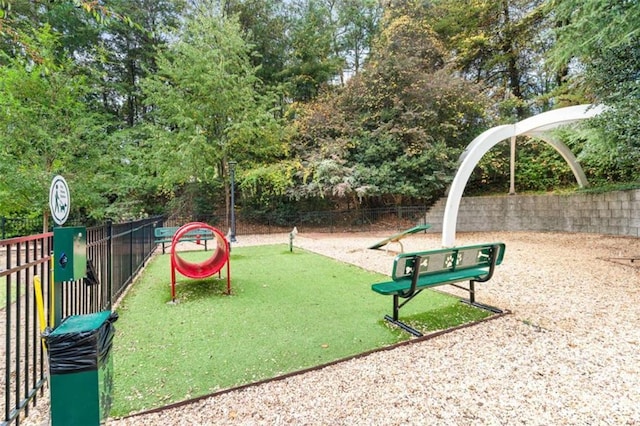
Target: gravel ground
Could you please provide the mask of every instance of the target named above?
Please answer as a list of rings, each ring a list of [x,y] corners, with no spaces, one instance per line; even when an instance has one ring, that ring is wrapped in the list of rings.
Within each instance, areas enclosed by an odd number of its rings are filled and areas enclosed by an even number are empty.
[[[478,286],[478,301],[510,310],[511,314],[433,338],[344,362],[303,374],[206,398],[174,408],[107,421],[109,426],[154,425],[424,425],[640,425],[640,259],[632,263],[628,258],[640,258],[640,239],[584,234],[546,233],[470,233],[457,235],[457,245],[498,241],[506,242],[506,257],[490,282]],[[393,252],[366,250],[384,234],[306,234],[302,232],[295,238],[294,245],[386,274],[391,270]],[[402,242],[406,252],[440,247],[440,234],[421,234],[408,237]],[[238,236],[238,246],[265,243],[288,243],[288,234],[257,237]],[[26,424],[46,424],[46,417],[35,411]],[[389,250],[399,250],[399,244],[392,244]],[[459,290],[441,287],[454,294]]]

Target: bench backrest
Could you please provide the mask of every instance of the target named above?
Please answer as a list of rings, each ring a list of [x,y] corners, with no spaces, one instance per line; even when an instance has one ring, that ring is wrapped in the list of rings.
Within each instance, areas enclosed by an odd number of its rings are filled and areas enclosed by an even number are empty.
[[[158,227],[154,229],[154,236],[157,238],[169,238],[173,237],[173,236],[179,228],[180,227]]]
[[[395,258],[392,274],[392,279],[395,281],[411,279],[414,273],[415,261],[416,257],[420,257],[419,276],[429,275],[433,275],[445,272],[453,272],[459,270],[483,267],[490,268],[490,252],[495,246],[499,251],[494,253],[496,260],[495,265],[501,264],[504,256],[505,243],[490,243],[477,245],[432,250],[428,251],[398,254]]]
[[[213,233],[210,229],[202,228],[198,228],[200,229],[195,229],[190,231],[185,234],[184,235],[185,238],[195,238],[210,239],[214,237]]]
[[[164,238],[171,239],[175,234],[180,227],[160,227],[154,229],[154,236],[157,238]],[[188,238],[195,238],[199,237],[205,239],[205,238],[209,239],[213,238],[213,233],[210,229],[204,228],[199,228],[190,231],[186,233],[183,237]]]

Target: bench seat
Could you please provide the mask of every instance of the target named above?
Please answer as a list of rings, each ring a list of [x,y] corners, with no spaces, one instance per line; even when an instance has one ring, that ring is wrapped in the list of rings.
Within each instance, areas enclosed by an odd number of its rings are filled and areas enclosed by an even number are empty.
[[[440,273],[428,275],[421,275],[418,279],[416,289],[420,289],[454,283],[462,281],[473,280],[477,281],[481,279],[489,273],[489,268],[482,268],[472,268],[450,272]],[[411,289],[412,283],[412,278],[403,278],[396,281],[391,281],[373,284],[371,290],[383,295],[400,295],[404,294]]]

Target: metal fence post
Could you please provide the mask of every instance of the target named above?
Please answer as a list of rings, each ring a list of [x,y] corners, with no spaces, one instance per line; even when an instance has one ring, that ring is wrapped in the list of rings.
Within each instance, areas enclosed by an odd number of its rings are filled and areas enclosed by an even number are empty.
[[[142,228],[142,248],[141,252],[142,260],[141,265],[143,268],[146,264],[147,256],[146,257],[147,251],[148,250],[145,250],[147,239],[148,232],[150,227],[150,223],[146,219]]]
[[[111,219],[108,219],[106,223],[106,233],[107,238],[106,245],[107,243],[106,254],[106,272],[107,276],[106,279],[108,299],[108,308],[111,309],[113,305],[112,274],[112,255],[113,257],[112,248],[112,229],[113,223]]]
[[[131,278],[132,279],[134,268],[133,269],[134,261],[134,222],[130,222],[129,231],[129,271],[128,276],[131,277],[127,280],[127,284]]]

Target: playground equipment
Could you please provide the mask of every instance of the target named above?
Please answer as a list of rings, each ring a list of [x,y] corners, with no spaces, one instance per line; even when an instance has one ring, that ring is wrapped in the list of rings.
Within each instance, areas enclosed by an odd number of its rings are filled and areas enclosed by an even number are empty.
[[[425,224],[423,225],[419,225],[412,228],[408,229],[384,239],[369,247],[369,249],[378,249],[381,247],[385,246],[385,251],[388,251],[388,245],[391,243],[399,243],[401,250],[401,254],[404,250],[401,240],[409,235],[423,231],[428,229],[432,226],[429,224]]]
[[[571,168],[580,187],[587,186],[588,183],[583,171],[572,152],[560,141],[554,138],[550,131],[558,127],[594,117],[604,111],[605,106],[583,105],[578,105],[558,109],[539,114],[516,123],[494,127],[482,133],[471,142],[460,157],[460,164],[448,192],[447,200],[443,219],[442,242],[442,247],[453,247],[455,243],[456,224],[460,202],[467,182],[480,159],[494,146],[505,139],[511,139],[512,147],[511,176],[511,193],[516,193],[513,189],[515,142],[516,136],[525,136],[534,137],[550,144],[565,160]]]
[[[175,293],[176,271],[187,277],[195,279],[201,279],[206,278],[220,272],[226,263],[227,269],[227,294],[230,294],[231,290],[229,255],[230,249],[228,241],[222,233],[217,229],[205,223],[199,222],[192,222],[182,226],[178,229],[173,237],[171,247],[171,269],[172,301],[175,301]],[[180,257],[176,249],[177,244],[188,234],[192,235],[201,231],[203,235],[211,235],[216,242],[216,246],[211,257],[201,262],[190,262]]]

